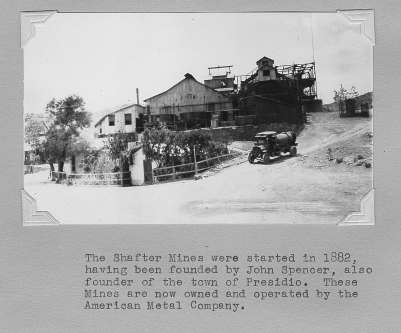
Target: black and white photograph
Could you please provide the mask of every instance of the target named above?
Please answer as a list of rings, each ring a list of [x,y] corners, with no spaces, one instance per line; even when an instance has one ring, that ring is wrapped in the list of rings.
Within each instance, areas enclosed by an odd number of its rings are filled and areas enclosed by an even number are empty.
[[[367,24],[358,24],[352,16],[340,11],[328,13],[301,12],[215,13],[69,13],[47,12],[42,17],[30,18],[27,12],[21,17],[36,22],[23,29],[24,85],[24,166],[23,210],[26,215],[46,212],[41,218],[62,224],[338,224],[362,210],[373,211],[373,202],[362,203],[373,194],[373,57],[374,35]]]

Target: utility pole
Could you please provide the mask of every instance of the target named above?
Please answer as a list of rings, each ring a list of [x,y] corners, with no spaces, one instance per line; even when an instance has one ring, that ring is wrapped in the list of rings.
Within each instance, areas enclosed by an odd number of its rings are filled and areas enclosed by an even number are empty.
[[[176,131],[175,116],[175,105],[173,102],[173,121],[174,131]]]

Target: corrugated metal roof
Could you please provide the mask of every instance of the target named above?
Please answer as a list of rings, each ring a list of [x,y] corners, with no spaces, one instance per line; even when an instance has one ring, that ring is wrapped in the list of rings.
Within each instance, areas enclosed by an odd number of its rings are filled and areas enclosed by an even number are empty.
[[[262,60],[265,59],[273,61],[274,64],[274,60],[265,56],[263,57],[256,62],[257,63]]]
[[[215,89],[208,86],[196,80],[193,76],[188,73],[185,76],[185,78],[177,83],[167,90],[163,92],[153,96],[144,100],[145,102],[149,100],[159,96],[165,93],[166,93],[183,82],[185,80],[189,79],[193,80],[199,84],[209,89],[216,91],[220,93],[220,92]],[[223,93],[222,95],[224,95]],[[188,76],[189,75],[191,76]]]

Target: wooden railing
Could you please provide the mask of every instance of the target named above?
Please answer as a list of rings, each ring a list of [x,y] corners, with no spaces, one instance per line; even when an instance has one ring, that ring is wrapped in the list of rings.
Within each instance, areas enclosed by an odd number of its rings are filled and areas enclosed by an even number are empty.
[[[154,182],[157,181],[174,180],[178,178],[178,176],[185,175],[189,178],[195,175],[200,172],[205,171],[227,160],[237,157],[240,153],[234,152],[232,153],[218,156],[203,160],[193,163],[164,167],[157,168],[152,170],[153,174],[153,178]]]
[[[52,178],[60,181],[58,182],[70,185],[117,185],[122,186],[125,184],[131,184],[131,180],[130,171],[114,173],[87,174],[69,174],[62,172],[52,171],[51,174]]]

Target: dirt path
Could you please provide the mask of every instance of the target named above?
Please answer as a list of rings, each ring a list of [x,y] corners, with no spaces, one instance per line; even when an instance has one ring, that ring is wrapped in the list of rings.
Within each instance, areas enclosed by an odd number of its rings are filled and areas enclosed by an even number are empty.
[[[62,223],[190,223],[271,223],[312,223],[329,224],[338,223],[349,211],[359,211],[360,200],[372,186],[372,173],[370,169],[342,164],[329,164],[319,167],[319,159],[325,159],[322,146],[331,146],[344,142],[360,144],[356,139],[371,129],[371,119],[341,119],[333,114],[322,113],[313,115],[311,122],[299,138],[299,156],[294,158],[286,157],[274,158],[269,165],[247,163],[245,154],[230,162],[232,166],[197,181],[190,180],[139,187],[94,187],[57,185],[49,181],[45,172],[40,180],[38,175],[26,175],[25,189],[37,200],[39,210],[47,210]],[[248,149],[252,144],[243,142],[233,144],[238,148]]]

